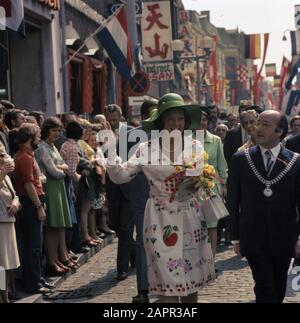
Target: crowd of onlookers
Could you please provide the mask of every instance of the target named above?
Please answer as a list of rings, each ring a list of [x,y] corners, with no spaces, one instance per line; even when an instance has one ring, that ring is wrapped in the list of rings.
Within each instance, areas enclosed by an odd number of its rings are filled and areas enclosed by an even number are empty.
[[[126,279],[129,262],[134,266],[135,252],[133,233],[135,221],[129,205],[133,195],[129,196],[129,186],[112,184],[106,173],[105,158],[97,135],[100,130],[111,129],[118,138],[132,129],[140,126],[140,122],[135,118],[128,127],[124,125],[121,109],[116,105],[106,106],[105,115],[98,115],[87,118],[71,112],[47,118],[39,111],[28,111],[17,108],[9,101],[1,101],[0,112],[0,264],[6,271],[7,290],[1,292],[0,302],[6,302],[15,297],[16,286],[20,286],[23,291],[30,293],[48,293],[54,286],[45,280],[44,276],[60,276],[71,270],[76,269],[78,254],[88,252],[89,248],[103,243],[103,237],[116,231],[119,239],[117,266],[119,280]],[[214,165],[221,179],[219,193],[226,199],[226,188],[227,171],[232,155],[239,149],[246,149],[256,144],[255,129],[257,118],[262,109],[253,105],[240,105],[239,115],[232,113],[228,114],[227,110],[212,106],[202,108],[202,119],[198,128],[205,131],[205,150],[209,151],[210,163]],[[214,255],[217,245],[225,231],[225,242],[229,242],[227,222],[215,223],[210,229],[210,239]],[[291,136],[300,133],[300,116],[295,116],[290,121]],[[149,104],[142,113],[146,119],[154,105]]]
[[[103,243],[104,236],[115,232],[108,226],[107,211],[107,201],[105,191],[106,173],[104,156],[101,150],[101,144],[97,140],[97,134],[100,129],[111,128],[103,115],[94,116],[92,123],[83,117],[70,112],[45,119],[42,112],[30,112],[17,108],[9,101],[2,101],[0,109],[1,116],[0,123],[0,264],[6,271],[7,290],[1,292],[0,302],[8,302],[9,298],[17,298],[16,286],[27,293],[48,293],[54,286],[45,280],[43,276],[60,276],[77,267],[77,254],[88,252],[90,248]]]

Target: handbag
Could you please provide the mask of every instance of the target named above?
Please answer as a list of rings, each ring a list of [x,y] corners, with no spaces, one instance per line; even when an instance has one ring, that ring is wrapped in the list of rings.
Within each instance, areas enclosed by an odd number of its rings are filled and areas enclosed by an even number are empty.
[[[191,187],[193,186],[194,182],[192,178],[188,177],[189,178],[185,178],[179,186],[176,195],[175,199],[179,201],[179,202],[183,202],[189,200],[192,196]]]
[[[209,198],[205,200],[201,206],[202,210],[203,213],[207,224],[218,221],[228,216],[230,214],[229,213],[222,199],[219,195],[214,195]]]

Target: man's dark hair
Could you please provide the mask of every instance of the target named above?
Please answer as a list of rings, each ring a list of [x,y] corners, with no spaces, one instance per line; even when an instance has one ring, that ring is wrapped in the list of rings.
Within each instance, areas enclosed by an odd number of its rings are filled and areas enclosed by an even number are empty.
[[[207,105],[209,116],[211,116],[211,110],[216,109],[217,109],[217,116],[219,119],[220,111],[220,110],[218,106],[216,105],[209,105],[208,107]]]
[[[44,140],[48,137],[50,130],[50,129],[57,128],[63,128],[63,125],[61,121],[56,117],[48,117],[44,122],[41,128],[41,139]]]
[[[119,106],[116,104],[110,104],[106,106],[105,107],[104,112],[106,116],[107,113],[111,113],[118,112],[121,117],[122,115],[122,111],[120,107],[121,106]]]
[[[14,110],[7,111],[4,116],[3,121],[8,128],[11,129],[13,128],[12,121],[13,121],[17,120],[18,116],[18,115],[22,114],[22,111],[18,109],[12,109]]]
[[[300,115],[297,115],[293,117],[292,118],[290,122],[290,127],[293,127],[293,123],[294,125],[295,121],[300,120]]]
[[[66,131],[66,135],[68,139],[72,139],[77,140],[81,139],[81,138],[83,134],[83,128],[80,124],[80,123],[76,121],[72,121],[67,124]]]
[[[280,140],[283,140],[286,136],[288,132],[288,121],[286,115],[282,113],[280,113],[280,117],[278,122],[277,125],[276,131],[278,131],[282,130],[283,133],[282,134],[280,138]]]
[[[261,114],[264,110],[264,109],[257,105],[249,105],[251,106],[247,106],[244,111],[253,110],[255,110],[257,114]]]
[[[31,111],[30,113],[29,111],[29,116],[31,116],[35,117],[36,121],[37,121],[38,125],[40,125],[42,118],[44,115],[44,113],[40,111]]]
[[[248,108],[248,105],[245,105],[243,104],[239,106],[238,111],[239,115]]]
[[[35,137],[36,131],[36,127],[32,126],[32,124],[25,124],[17,130],[15,141],[17,145],[23,144],[27,142],[29,139],[33,139]]]
[[[71,111],[67,111],[69,112],[64,112],[66,113],[61,114],[60,118],[62,123],[63,123],[64,126],[66,126],[66,117],[70,115],[72,115],[77,116],[75,112]]]

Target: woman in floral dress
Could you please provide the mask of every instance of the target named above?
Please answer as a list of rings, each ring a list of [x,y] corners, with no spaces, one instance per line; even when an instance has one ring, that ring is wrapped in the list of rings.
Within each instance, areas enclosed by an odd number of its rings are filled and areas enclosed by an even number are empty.
[[[161,144],[161,140],[157,138],[144,143],[140,144],[135,154],[125,164],[115,163],[117,156],[109,155],[107,168],[109,175],[114,182],[119,184],[129,182],[139,171],[143,171],[150,184],[150,196],[145,209],[144,230],[144,241],[147,258],[149,287],[150,295],[158,295],[162,303],[183,301],[188,303],[197,302],[198,291],[214,279],[214,270],[213,259],[206,226],[199,202],[195,199],[194,190],[187,187],[179,194],[181,189],[174,195],[177,180],[176,171],[184,165],[194,165],[196,171],[201,172],[202,156],[203,149],[201,143],[191,139],[190,144],[197,154],[190,154],[191,148],[184,140],[184,149],[178,149],[174,142],[170,142],[170,149]],[[182,136],[184,129],[196,129],[201,116],[201,111],[198,106],[187,106],[178,94],[167,94],[161,98],[158,104],[158,108],[144,124],[144,130],[166,130],[170,132],[174,130],[179,130]],[[178,151],[180,156],[184,155],[184,163],[178,166]]]

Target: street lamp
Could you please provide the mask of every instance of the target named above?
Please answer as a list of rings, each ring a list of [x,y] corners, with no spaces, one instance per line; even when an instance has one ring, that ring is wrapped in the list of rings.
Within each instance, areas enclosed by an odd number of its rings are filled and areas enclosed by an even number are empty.
[[[200,57],[198,56],[196,60],[197,62],[197,100],[200,105],[201,103],[201,97],[200,93],[202,84],[202,81],[204,79],[206,72],[206,65],[204,65],[205,67],[203,74],[200,79],[199,61],[200,63],[201,59],[203,61],[206,63],[209,58],[209,56],[211,52],[209,49],[206,49],[206,54]],[[204,85],[208,86],[207,85],[206,83],[203,83]],[[206,103],[206,100],[205,101]]]
[[[199,104],[201,104],[200,91],[201,85],[201,81],[199,63],[202,62],[206,63],[211,53],[211,50],[213,46],[212,38],[208,36],[204,36],[200,41],[198,48],[196,48],[196,55],[193,55],[181,57],[181,60],[192,60],[196,62],[197,84],[197,100]],[[184,48],[184,42],[181,40],[173,40],[172,45],[173,51],[182,52]],[[198,55],[198,49],[200,49],[205,52],[201,55]],[[204,78],[205,72],[204,71],[202,78],[203,76]]]

